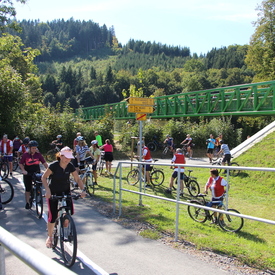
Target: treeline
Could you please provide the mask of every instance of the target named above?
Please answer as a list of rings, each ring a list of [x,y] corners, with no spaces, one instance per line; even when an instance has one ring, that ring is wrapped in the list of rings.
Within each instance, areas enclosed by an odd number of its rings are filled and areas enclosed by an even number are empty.
[[[44,23],[37,20],[24,20],[19,23],[23,32],[18,33],[11,29],[9,33],[18,35],[26,46],[29,47],[40,50],[41,55],[37,57],[36,61],[52,61],[58,59],[71,58],[77,55],[86,54],[90,53],[91,50],[100,49],[107,47],[112,47],[113,43],[114,29],[113,27],[107,29],[106,25],[101,26],[97,23],[90,20],[86,21],[75,20],[71,18],[72,19],[66,21],[63,19],[56,20]]]

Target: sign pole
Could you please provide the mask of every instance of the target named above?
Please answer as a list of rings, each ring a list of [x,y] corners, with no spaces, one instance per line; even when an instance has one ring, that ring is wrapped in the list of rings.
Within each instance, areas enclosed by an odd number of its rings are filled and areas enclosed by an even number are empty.
[[[142,135],[143,137],[142,132],[142,121],[139,121],[139,142],[140,140],[139,145],[140,145],[138,149],[139,149],[139,160],[141,163],[142,159],[142,141],[143,143]],[[139,170],[140,178],[139,187],[139,191],[141,194],[142,190],[142,165],[140,165]],[[139,198],[139,205],[142,206],[142,196],[140,193]],[[146,175],[145,176],[146,171],[145,173],[145,167],[144,170],[144,179]]]

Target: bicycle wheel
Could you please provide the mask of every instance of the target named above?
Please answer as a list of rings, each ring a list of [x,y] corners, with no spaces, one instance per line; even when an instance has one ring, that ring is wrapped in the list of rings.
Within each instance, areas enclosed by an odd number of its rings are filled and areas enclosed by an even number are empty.
[[[63,215],[60,219],[61,224],[60,225],[60,243],[61,251],[64,262],[67,267],[71,267],[75,262],[77,250],[77,238],[75,225],[73,219],[68,213]]]
[[[151,151],[156,151],[157,148],[155,143],[151,142],[150,141],[147,145],[148,149]]]
[[[219,225],[224,231],[233,232],[237,232],[241,230],[242,228],[244,223],[244,219],[240,217],[235,216],[228,214],[224,214],[220,213],[219,216],[219,220],[218,218]],[[237,210],[233,209],[229,209],[226,211],[231,212],[232,212],[240,214]]]
[[[164,177],[165,177],[163,172],[160,170],[154,170],[150,175],[150,180],[152,184],[152,185],[157,186],[161,185],[164,181]]]
[[[186,185],[187,188],[190,195],[196,197],[200,192],[200,187],[196,180],[190,180]]]
[[[212,165],[215,166],[221,166],[221,163],[219,162],[212,162]],[[219,172],[220,174],[222,171],[222,169],[217,169]]]
[[[2,162],[0,172],[0,176],[4,179],[8,177],[9,173],[9,164],[6,162]]]
[[[18,158],[13,158],[13,171],[16,171],[19,166]]]
[[[56,153],[57,153],[56,149],[52,149],[50,150],[46,153],[45,157],[48,162],[51,162],[55,160]]]
[[[98,167],[98,172],[100,176],[103,175],[104,166],[104,162],[105,161],[101,160]]]
[[[87,174],[85,181],[85,185],[87,193],[91,196],[93,196],[94,192],[93,178],[91,173]]]
[[[14,189],[12,185],[8,180],[4,179],[3,178],[0,182],[0,192],[1,200],[2,204],[6,204],[10,202],[13,199],[14,195]]]
[[[240,170],[230,170],[230,175],[234,177],[238,176],[240,172]],[[229,165],[232,166],[239,166],[239,164],[235,162],[233,162]]]
[[[138,169],[134,169],[130,171],[127,176],[127,181],[129,185],[136,185],[139,180],[139,171]]]
[[[43,212],[43,198],[42,191],[40,186],[39,185],[36,189],[35,196],[36,196],[35,200],[36,212],[38,219],[41,219]]]
[[[58,229],[59,222],[59,218],[57,218],[55,222],[55,224],[53,232],[53,247],[51,248],[55,249],[57,245],[59,236],[59,230],[58,232],[59,227]]]
[[[188,211],[189,216],[195,221],[197,222],[204,223],[207,219],[207,210],[200,208],[199,208],[195,206],[191,206],[189,205],[187,209]],[[203,205],[203,204],[197,201],[190,201],[190,203],[201,205]]]

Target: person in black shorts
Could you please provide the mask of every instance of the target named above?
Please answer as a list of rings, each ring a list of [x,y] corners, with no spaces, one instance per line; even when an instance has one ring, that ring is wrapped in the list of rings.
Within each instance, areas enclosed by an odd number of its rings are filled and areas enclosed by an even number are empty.
[[[58,200],[51,200],[51,196],[54,195],[60,196],[64,193],[65,194],[70,194],[70,183],[69,178],[71,173],[72,174],[76,182],[82,191],[81,196],[83,197],[86,195],[84,185],[71,161],[74,157],[73,152],[69,147],[64,147],[57,155],[57,160],[49,165],[42,177],[42,182],[46,192],[45,196],[47,200],[48,208],[48,221],[47,225],[48,231],[48,237],[46,243],[47,248],[52,248],[53,234],[54,227],[58,212]],[[67,199],[67,204],[71,209],[71,214],[75,213],[74,212],[72,198]]]

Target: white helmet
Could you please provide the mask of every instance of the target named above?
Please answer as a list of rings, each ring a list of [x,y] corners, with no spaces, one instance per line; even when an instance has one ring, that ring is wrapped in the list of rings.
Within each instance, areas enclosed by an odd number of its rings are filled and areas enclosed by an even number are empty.
[[[57,135],[56,139],[57,138],[62,138],[62,135]]]

